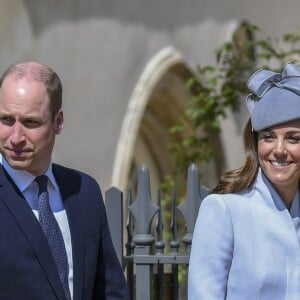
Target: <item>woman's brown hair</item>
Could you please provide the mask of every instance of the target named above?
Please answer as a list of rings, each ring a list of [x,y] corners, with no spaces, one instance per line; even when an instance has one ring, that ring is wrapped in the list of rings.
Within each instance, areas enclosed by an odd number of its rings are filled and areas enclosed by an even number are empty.
[[[255,177],[257,173],[259,165],[257,153],[257,133],[253,131],[252,126],[250,118],[245,126],[244,133],[244,144],[246,153],[246,157],[244,165],[240,168],[229,171],[224,173],[221,178],[218,184],[211,192],[221,194],[233,193],[241,191],[247,188],[252,184]]]

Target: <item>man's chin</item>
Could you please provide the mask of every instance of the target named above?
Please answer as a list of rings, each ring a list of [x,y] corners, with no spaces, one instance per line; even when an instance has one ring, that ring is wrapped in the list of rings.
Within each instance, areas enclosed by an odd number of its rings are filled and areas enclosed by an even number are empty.
[[[30,164],[27,159],[18,157],[19,158],[14,158],[6,159],[7,163],[14,169],[19,170],[27,170]]]

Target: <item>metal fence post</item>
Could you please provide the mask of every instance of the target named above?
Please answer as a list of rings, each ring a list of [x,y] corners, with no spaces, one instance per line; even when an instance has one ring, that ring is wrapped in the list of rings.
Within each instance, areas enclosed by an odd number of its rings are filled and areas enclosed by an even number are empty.
[[[188,169],[187,182],[187,186],[186,195],[184,203],[177,207],[183,216],[185,220],[186,228],[186,233],[182,239],[182,240],[186,247],[187,253],[190,254],[190,250],[192,242],[192,237],[201,201],[208,194],[208,190],[200,186],[199,175],[198,168],[196,164],[191,164]]]
[[[191,164],[188,169],[187,181],[186,192],[186,197],[184,203],[178,206],[178,209],[184,217],[186,226],[186,234],[183,236],[182,241],[184,243],[186,250],[186,254],[190,255],[193,233],[201,202],[205,196],[209,193],[208,189],[200,185],[198,168],[196,164]],[[186,293],[187,295],[188,273],[188,267],[187,265],[186,281],[185,279],[186,287]]]
[[[111,235],[114,247],[121,265],[122,265],[123,269],[125,268],[123,258],[123,195],[121,191],[114,187],[112,187],[106,191],[105,196],[105,204],[108,222]]]
[[[154,241],[154,237],[151,235],[150,231],[152,220],[158,210],[158,206],[154,205],[151,199],[150,187],[149,172],[145,165],[142,165],[138,171],[137,193],[135,201],[128,207],[135,220],[135,234],[132,241],[135,243],[134,256],[134,260],[138,255],[141,259],[140,263],[136,263],[136,300],[151,300],[152,290],[152,266],[146,262],[143,263],[143,256],[146,256],[150,254],[150,248]]]

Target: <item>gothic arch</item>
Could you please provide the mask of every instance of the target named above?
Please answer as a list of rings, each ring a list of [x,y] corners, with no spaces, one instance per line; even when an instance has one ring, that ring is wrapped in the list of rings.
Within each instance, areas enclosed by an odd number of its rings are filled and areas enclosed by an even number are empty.
[[[130,99],[124,119],[116,152],[112,176],[112,185],[120,188],[124,190],[129,184],[131,170],[142,163],[146,163],[150,171],[152,183],[159,182],[164,174],[172,170],[172,164],[169,156],[166,150],[166,145],[170,139],[168,132],[169,128],[173,125],[182,112],[184,103],[187,98],[191,96],[185,86],[186,80],[192,75],[192,71],[188,67],[181,55],[176,49],[169,47],[162,50],[153,57],[146,66],[137,83]]]

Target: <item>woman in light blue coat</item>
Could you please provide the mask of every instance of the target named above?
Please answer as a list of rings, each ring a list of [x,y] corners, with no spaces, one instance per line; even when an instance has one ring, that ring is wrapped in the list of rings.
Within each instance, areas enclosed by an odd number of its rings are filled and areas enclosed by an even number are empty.
[[[188,300],[300,300],[300,215],[299,192],[300,168],[300,69],[293,63],[287,63],[282,69],[281,74],[266,70],[259,70],[252,75],[247,84],[251,93],[247,98],[247,105],[250,112],[250,119],[245,129],[244,136],[246,152],[246,161],[242,168],[225,173],[218,185],[209,196],[205,198],[201,204],[194,232],[189,267]]]

